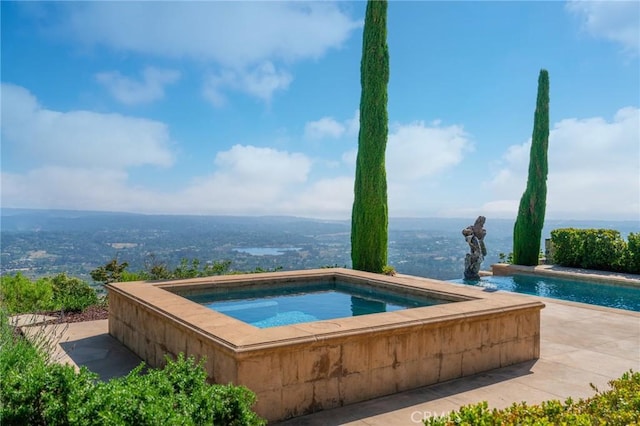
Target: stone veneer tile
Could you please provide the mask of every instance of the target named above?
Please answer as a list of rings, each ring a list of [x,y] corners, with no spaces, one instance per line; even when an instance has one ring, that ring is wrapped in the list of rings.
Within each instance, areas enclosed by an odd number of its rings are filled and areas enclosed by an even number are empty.
[[[371,357],[373,350],[371,345],[371,341],[360,338],[361,339],[353,339],[352,341],[343,343],[341,347],[341,363],[344,375],[357,374],[362,374],[371,368]]]
[[[215,383],[220,383],[224,384],[229,383],[238,383],[237,366],[237,361],[232,356],[212,348],[207,348],[206,354],[207,358],[205,365],[209,376]]]
[[[307,414],[318,411],[318,402],[314,401],[315,393],[314,387],[304,383],[285,385],[281,390],[282,407],[287,407],[285,415],[287,417],[294,417]]]
[[[279,419],[283,418],[283,410],[285,408],[282,403],[282,389],[275,389],[263,392],[256,392],[256,402],[252,408],[256,412],[262,417],[268,419]]]
[[[238,383],[247,386],[255,392],[259,392],[265,390],[281,389],[283,385],[281,370],[287,366],[281,366],[279,354],[275,353],[265,354],[259,357],[255,357],[244,359],[237,364],[238,372],[237,377]]]
[[[320,380],[312,382],[313,388],[313,402],[315,403],[314,412],[323,409],[333,408],[341,405],[342,401],[340,397],[339,380],[336,378],[329,380]]]
[[[379,334],[365,343],[369,346],[370,355],[369,362],[369,367],[371,370],[393,366],[394,362],[394,358],[392,338],[389,334]]]
[[[443,354],[440,365],[439,381],[443,381],[461,377],[462,373],[462,358],[463,354],[459,352],[457,353],[451,353]]]
[[[500,367],[501,365],[501,345],[494,345],[465,351],[462,355],[462,374],[463,376],[476,374],[481,372]]]
[[[341,397],[345,405],[356,402],[368,399],[376,395],[375,390],[371,383],[371,375],[370,371],[362,371],[360,372],[352,373],[341,377],[339,381]]]

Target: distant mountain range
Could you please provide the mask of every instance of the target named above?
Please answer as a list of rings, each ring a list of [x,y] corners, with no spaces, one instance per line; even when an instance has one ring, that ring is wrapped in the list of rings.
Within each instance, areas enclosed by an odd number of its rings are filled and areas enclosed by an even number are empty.
[[[183,259],[198,259],[204,262],[230,260],[234,271],[248,271],[257,268],[309,269],[325,266],[350,266],[350,220],[321,220],[295,217],[263,216],[257,217],[148,215],[112,212],[16,209],[2,208],[0,214],[1,274],[20,271],[33,277],[63,272],[87,278],[90,271],[115,257],[130,264],[132,270],[143,269],[151,257],[174,267]],[[389,218],[389,262],[398,272],[441,279],[460,278],[468,249],[460,230],[474,223],[475,217],[465,218]],[[499,254],[511,252],[513,220],[489,218],[486,223],[488,254],[483,265],[487,269],[499,259]],[[571,227],[617,229],[625,239],[630,232],[640,232],[640,221],[568,221],[548,220],[542,238],[548,238],[552,229]]]
[[[0,228],[1,232],[42,230],[53,231],[99,230],[114,227],[133,227],[138,228],[171,227],[234,226],[252,227],[258,229],[272,225],[297,227],[312,224],[323,227],[350,228],[350,220],[326,220],[286,216],[209,216],[187,215],[153,215],[117,212],[65,210],[49,210],[6,208],[0,208]],[[389,230],[394,231],[424,230],[429,231],[458,232],[475,221],[475,217],[463,218],[431,218],[389,218]],[[630,232],[640,232],[640,221],[574,220],[547,220],[543,232],[543,237],[548,237],[552,229],[573,227],[578,228],[599,228],[619,230],[625,238]],[[500,236],[511,235],[514,222],[512,219],[493,219],[489,217],[485,226],[489,232]]]

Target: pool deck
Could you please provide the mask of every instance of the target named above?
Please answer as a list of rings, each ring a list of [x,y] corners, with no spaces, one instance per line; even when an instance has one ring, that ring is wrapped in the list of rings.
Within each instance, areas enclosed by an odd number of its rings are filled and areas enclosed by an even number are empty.
[[[419,424],[423,418],[457,409],[463,405],[487,401],[490,407],[503,408],[521,400],[532,404],[551,399],[579,398],[593,395],[590,382],[602,390],[607,388],[607,382],[629,370],[640,371],[640,312],[614,309],[538,297],[546,306],[541,313],[541,354],[539,359],[459,379],[295,418],[278,424],[285,426],[302,425],[402,425]],[[57,361],[86,367],[99,374],[102,379],[123,376],[140,363],[140,359],[108,334],[108,320],[103,320],[61,325],[24,327],[25,333],[30,331],[55,337],[56,341],[53,358]],[[622,277],[636,284],[638,276]]]

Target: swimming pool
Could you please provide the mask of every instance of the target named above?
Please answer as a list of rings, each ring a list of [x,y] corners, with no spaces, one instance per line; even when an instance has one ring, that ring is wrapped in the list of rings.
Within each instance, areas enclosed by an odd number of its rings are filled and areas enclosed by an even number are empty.
[[[500,290],[584,303],[635,311],[640,311],[640,288],[636,287],[617,284],[611,284],[587,281],[572,280],[547,276],[541,276],[521,274],[501,276],[482,276],[480,281],[452,280],[453,282],[483,287],[489,290]]]
[[[428,306],[452,302],[448,300],[416,295],[411,296],[394,293],[388,290],[367,288],[344,282],[320,282],[307,284],[302,289],[300,285],[290,286],[267,287],[262,289],[231,291],[224,289],[217,291],[213,289],[208,293],[184,296],[188,299],[214,310],[260,328],[272,327],[386,312],[393,312],[405,309]]]

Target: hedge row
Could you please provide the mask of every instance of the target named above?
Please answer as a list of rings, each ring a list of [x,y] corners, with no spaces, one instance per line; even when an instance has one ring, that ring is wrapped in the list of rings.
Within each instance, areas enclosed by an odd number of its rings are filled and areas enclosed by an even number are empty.
[[[640,274],[640,233],[630,233],[627,243],[621,236],[619,231],[606,229],[586,229],[564,228],[551,231],[552,253],[552,263],[562,266],[599,270]]]
[[[494,409],[489,409],[486,402],[466,406],[445,416],[428,418],[423,421],[426,426],[439,426],[482,425],[489,426],[518,425],[582,425],[587,426],[598,425],[617,426],[638,425],[640,421],[640,373],[631,371],[623,374],[620,378],[609,382],[611,389],[601,392],[594,387],[596,394],[591,398],[575,401],[570,398],[563,403],[556,400],[546,401],[538,405],[529,405],[525,403],[515,403],[511,406],[502,410]]]

